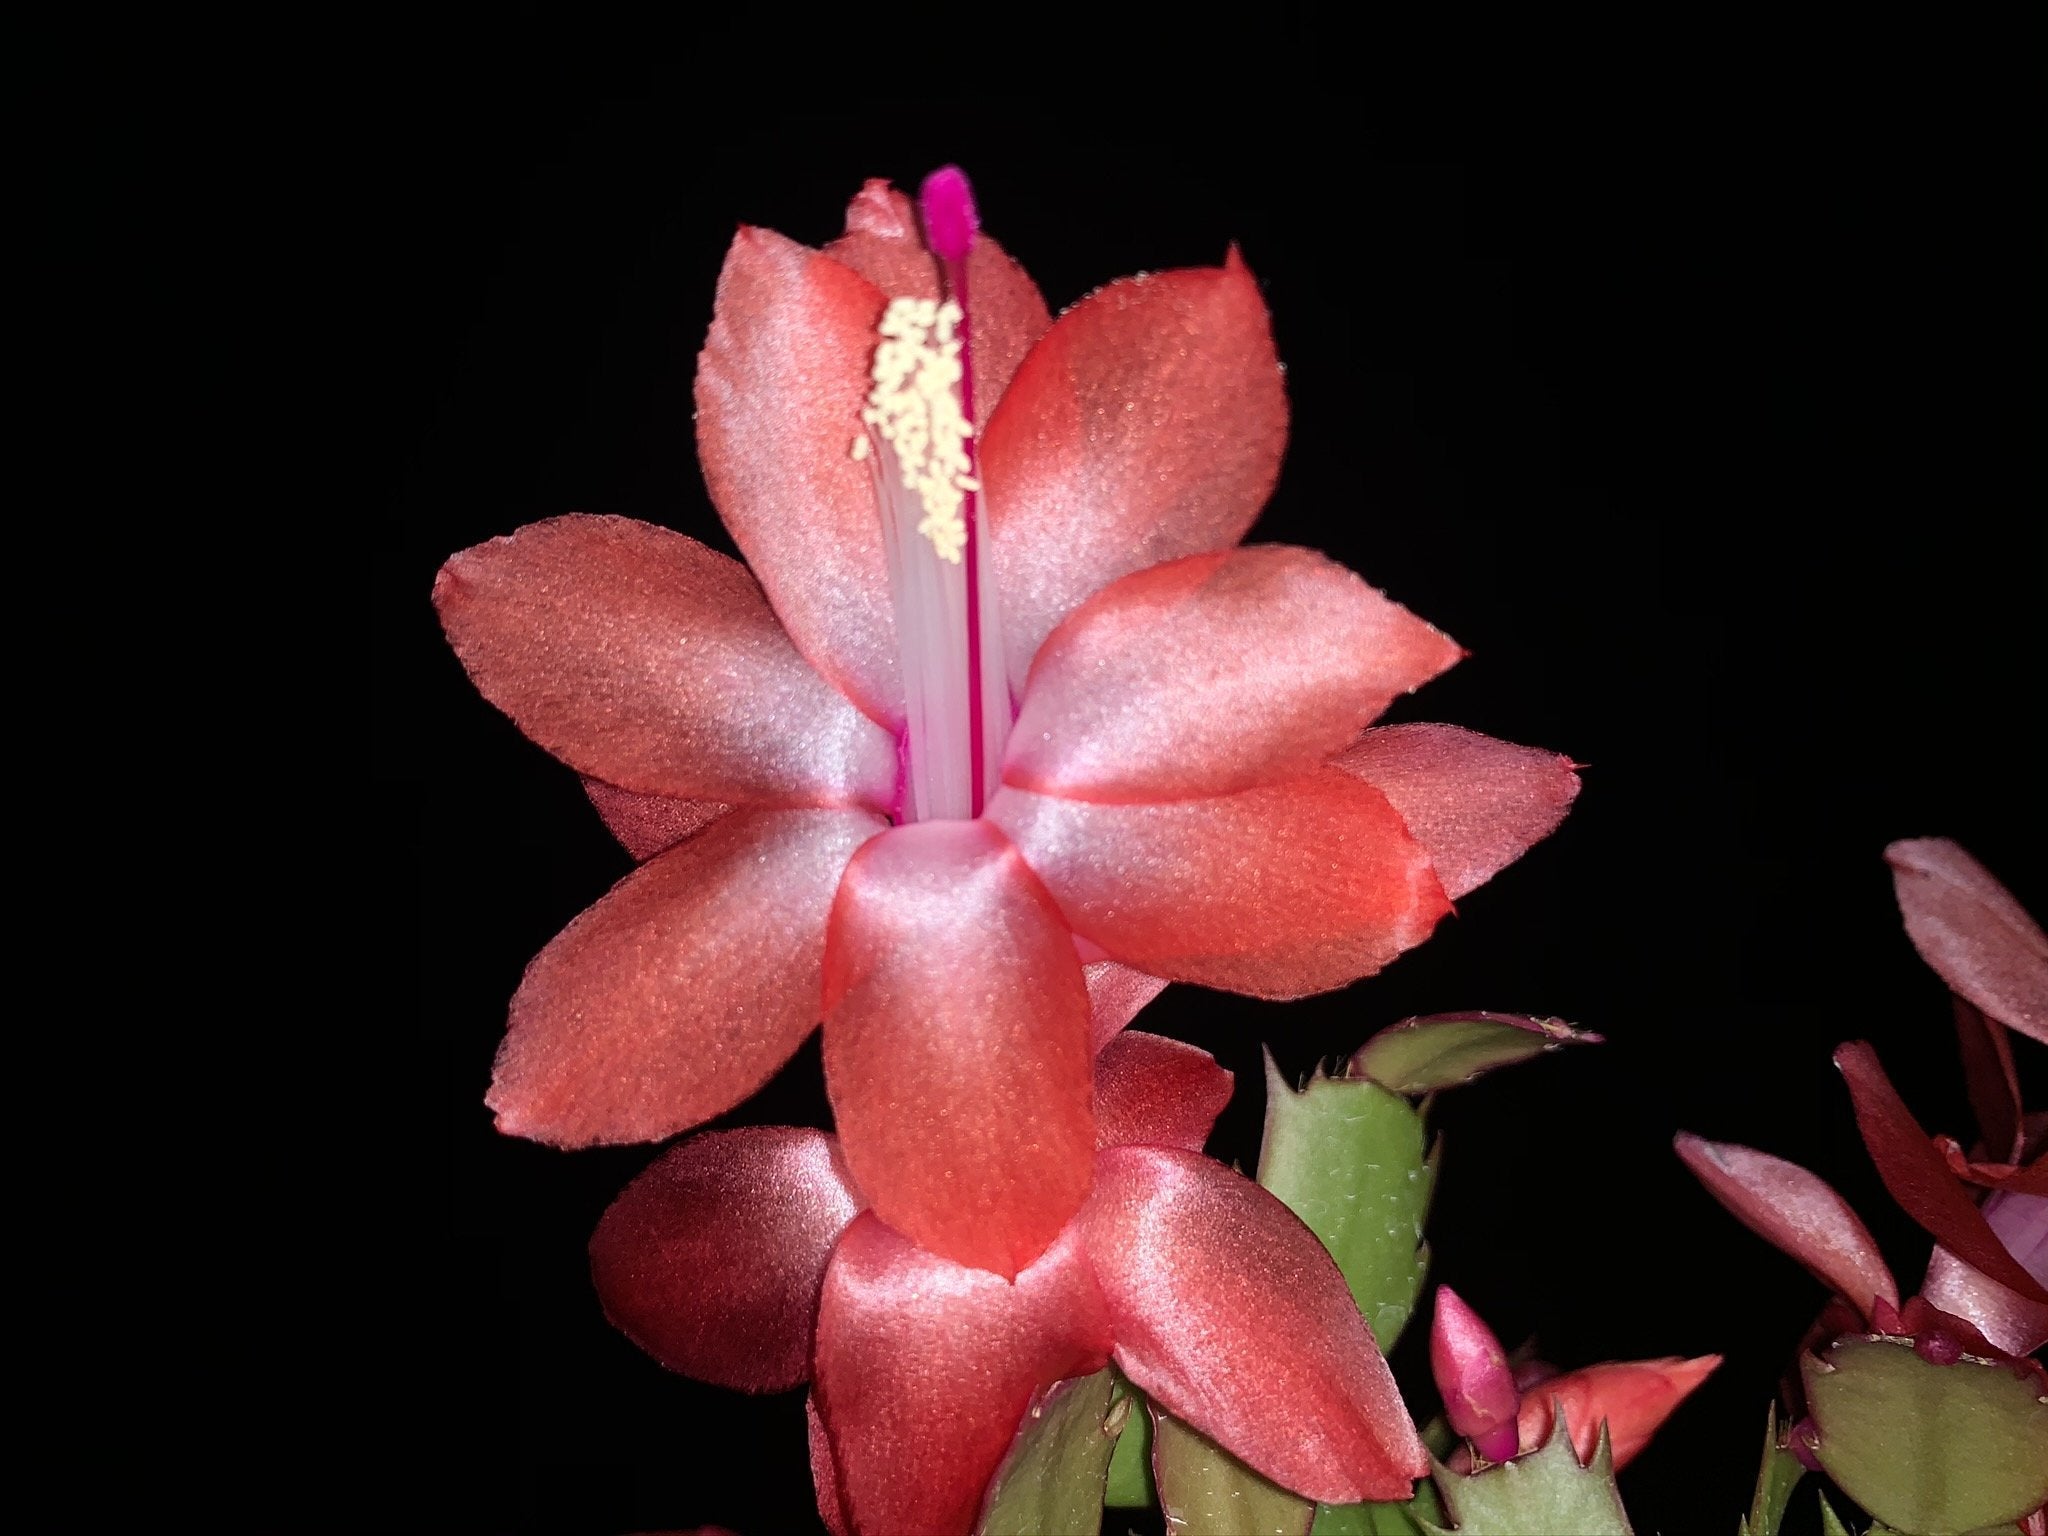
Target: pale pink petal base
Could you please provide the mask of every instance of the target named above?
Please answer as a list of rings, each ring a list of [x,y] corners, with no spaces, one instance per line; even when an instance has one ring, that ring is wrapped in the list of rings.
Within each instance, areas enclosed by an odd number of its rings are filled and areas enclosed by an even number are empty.
[[[1099,1156],[1096,1185],[1080,1224],[1114,1324],[1117,1364],[1163,1408],[1202,1431],[1265,1476],[1305,1496],[1335,1503],[1405,1499],[1429,1465],[1406,1408],[1338,1269],[1312,1233],[1277,1199],[1248,1180],[1192,1153],[1124,1145]]]
[[[832,1246],[863,1205],[825,1132],[784,1127],[753,1127],[698,1136],[672,1149],[628,1185],[603,1216],[589,1244],[593,1281],[608,1320],[662,1364],[694,1378],[746,1391],[780,1391],[799,1384],[809,1376],[814,1318]]]
[[[951,1536],[972,1529],[985,1486],[998,1467],[1036,1390],[1064,1377],[1099,1370],[1109,1355],[1109,1320],[1075,1236],[1069,1232],[1010,1282],[985,1270],[957,1265],[914,1246],[869,1213],[849,1227],[828,1268],[818,1322],[814,1386],[850,1524],[856,1531]]]
[[[840,874],[858,847],[886,825],[868,812],[840,811],[736,811],[695,838],[642,865],[578,918],[531,963],[513,1001],[488,1100],[502,1131],[564,1146],[661,1139],[722,1113],[752,1093],[787,1060],[818,1020],[826,921]]]
[[[1072,941],[1049,896],[999,830],[980,820],[921,822],[893,829],[867,846],[848,868],[833,909],[824,981],[826,1079],[848,1164],[880,1216],[915,1241],[953,1260],[1010,1275],[1037,1255],[1074,1213],[1087,1189],[1094,1143],[1088,996]]]

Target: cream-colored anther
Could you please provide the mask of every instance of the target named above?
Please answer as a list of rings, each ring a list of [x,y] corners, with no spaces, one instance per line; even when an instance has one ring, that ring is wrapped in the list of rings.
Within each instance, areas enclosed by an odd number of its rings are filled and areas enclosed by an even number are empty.
[[[960,407],[962,338],[956,333],[963,314],[954,302],[900,298],[890,302],[879,328],[881,338],[871,370],[872,385],[861,417],[869,430],[853,440],[852,455],[857,462],[868,458],[870,434],[892,448],[904,488],[917,493],[924,514],[916,529],[948,563],[960,564],[967,536],[963,510],[966,494],[980,490],[966,446],[974,431]]]

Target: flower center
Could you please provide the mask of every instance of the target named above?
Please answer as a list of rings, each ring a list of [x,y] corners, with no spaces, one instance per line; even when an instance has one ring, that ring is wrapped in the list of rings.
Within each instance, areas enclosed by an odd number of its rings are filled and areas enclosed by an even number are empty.
[[[978,817],[992,790],[1013,713],[1001,661],[999,617],[992,596],[974,449],[972,360],[969,339],[967,260],[978,224],[964,175],[949,167],[928,178],[920,198],[929,247],[945,271],[945,299],[892,299],[881,322],[861,434],[851,445],[854,458],[870,464],[888,564],[906,699],[905,770],[900,821]]]

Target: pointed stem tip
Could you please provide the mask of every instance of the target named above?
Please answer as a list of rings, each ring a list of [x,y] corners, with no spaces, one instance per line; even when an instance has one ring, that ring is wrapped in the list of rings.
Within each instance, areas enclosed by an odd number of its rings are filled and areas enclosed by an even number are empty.
[[[944,262],[965,261],[979,228],[979,220],[970,183],[959,167],[950,165],[933,172],[923,183],[920,194],[920,206],[929,249]]]

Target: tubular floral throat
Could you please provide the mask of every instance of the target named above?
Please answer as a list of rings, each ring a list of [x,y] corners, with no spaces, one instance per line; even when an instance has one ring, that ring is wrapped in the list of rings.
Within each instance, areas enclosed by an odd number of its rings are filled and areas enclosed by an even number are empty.
[[[1000,619],[993,602],[974,453],[972,363],[968,334],[967,258],[976,222],[964,176],[949,168],[927,180],[923,201],[929,240],[946,273],[946,299],[895,298],[882,316],[860,435],[853,440],[852,457],[869,465],[883,534],[905,691],[904,768],[895,812],[898,822],[978,817],[994,785],[1014,712],[1002,666]]]

